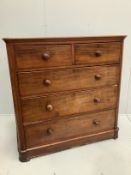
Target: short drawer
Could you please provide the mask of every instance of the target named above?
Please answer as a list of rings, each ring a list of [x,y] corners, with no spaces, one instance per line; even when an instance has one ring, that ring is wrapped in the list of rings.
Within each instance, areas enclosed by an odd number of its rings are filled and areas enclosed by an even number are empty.
[[[75,45],[75,56],[76,64],[82,64],[93,65],[108,64],[115,63],[119,63],[121,55],[121,43],[117,42],[113,42],[111,43],[103,43],[85,44],[79,44]]]
[[[16,60],[17,68],[20,69],[25,69],[42,68],[53,67],[58,66],[62,66],[71,65],[72,63],[72,57],[71,46],[69,45],[28,45],[26,44],[24,45],[20,44],[22,45],[16,45],[15,48],[16,56]]]
[[[119,78],[119,66],[97,66],[95,67],[76,68],[52,71],[42,71],[30,72],[20,73],[18,74],[20,91],[21,96],[28,96],[39,95],[47,93],[56,92],[60,91],[77,89],[97,87],[101,86],[108,85],[118,84]]]
[[[59,93],[55,95],[51,95],[43,97],[28,99],[26,99],[22,100],[22,108],[24,123],[28,123],[33,122],[47,120],[68,115],[76,114],[80,113],[87,112],[97,111],[110,108],[115,108],[116,106],[118,93],[118,89],[117,85],[113,85],[115,86],[106,87],[94,90],[85,91],[69,92],[63,93]]]
[[[49,144],[54,142],[56,143],[64,140],[66,143],[66,140],[73,138],[81,137],[85,135],[102,131],[112,129],[114,129],[115,117],[115,110],[108,110],[110,111],[106,111],[92,114],[87,114],[66,119],[48,123],[46,124],[42,124],[27,126],[25,128],[25,132],[27,147],[40,146],[45,144]]]

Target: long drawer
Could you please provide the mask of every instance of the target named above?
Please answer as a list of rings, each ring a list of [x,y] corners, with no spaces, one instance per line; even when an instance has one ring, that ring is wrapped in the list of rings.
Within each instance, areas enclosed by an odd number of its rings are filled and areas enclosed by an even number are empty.
[[[57,66],[61,66],[72,65],[72,52],[71,45],[39,45],[26,44],[22,44],[15,46],[16,58],[17,69],[27,69],[40,68],[44,68]]]
[[[81,64],[94,65],[99,64],[97,65],[104,64],[119,63],[121,55],[121,43],[117,42],[114,42],[110,43],[103,43],[85,44],[79,44],[75,45],[75,56],[76,64]]]
[[[98,111],[103,109],[114,108],[116,107],[118,92],[118,85],[114,85],[109,87],[105,87],[100,89],[85,91],[80,91],[69,93],[71,92],[61,93],[60,95],[60,93],[43,97],[27,99],[22,100],[22,108],[23,118],[25,123],[32,122],[56,118],[57,117],[62,117],[68,115],[81,113],[86,112]]]
[[[100,131],[112,129],[114,128],[115,118],[115,110],[110,110],[108,111],[91,114],[87,114],[66,119],[53,122],[45,123],[47,124],[42,124],[27,126],[25,128],[25,133],[27,146],[30,147],[44,145],[55,142],[56,143],[63,140],[65,141],[72,138],[76,138],[80,136],[82,136],[81,137],[90,133],[100,132]]]
[[[119,66],[98,66],[94,67],[74,68],[70,69],[45,71],[26,72],[20,73],[18,74],[20,91],[21,96],[28,96],[39,95],[52,92],[56,92],[68,90],[79,89],[84,88],[88,88],[101,87],[99,86],[118,84],[119,80]]]

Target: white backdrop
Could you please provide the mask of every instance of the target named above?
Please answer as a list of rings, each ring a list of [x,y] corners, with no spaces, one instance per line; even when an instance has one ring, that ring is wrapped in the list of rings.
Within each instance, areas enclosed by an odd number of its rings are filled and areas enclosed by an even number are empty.
[[[128,36],[125,41],[124,56],[121,93],[120,104],[120,113],[131,113],[130,108],[131,104],[131,100],[128,99],[129,94],[131,94],[131,90],[129,88],[130,83],[129,79],[131,80],[130,76],[131,62],[131,54],[130,50],[131,46],[131,0],[98,0],[100,1],[92,0],[36,0],[38,1],[30,0],[0,0],[0,39],[6,37],[33,37],[40,36],[38,37],[47,36],[81,36],[85,35],[89,36],[100,35],[126,35]],[[0,40],[0,114],[10,114],[14,113],[13,107],[11,90],[9,78],[7,59],[6,51],[4,42]]]

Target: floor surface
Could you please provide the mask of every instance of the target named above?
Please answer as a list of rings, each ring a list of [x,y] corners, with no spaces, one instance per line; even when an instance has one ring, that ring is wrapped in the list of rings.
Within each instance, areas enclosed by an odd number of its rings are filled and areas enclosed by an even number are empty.
[[[8,116],[0,117],[0,175],[29,175],[27,174],[34,175],[131,175],[131,118],[124,116],[120,116],[119,121],[119,137],[117,140],[113,140],[113,139],[75,148],[64,151],[46,156],[35,158],[28,162],[24,163],[19,162],[18,157],[16,142],[15,125],[14,117]]]

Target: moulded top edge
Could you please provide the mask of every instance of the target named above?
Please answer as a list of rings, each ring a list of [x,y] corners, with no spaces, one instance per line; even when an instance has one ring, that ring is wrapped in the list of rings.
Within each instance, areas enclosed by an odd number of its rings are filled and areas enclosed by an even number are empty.
[[[76,41],[94,41],[92,40],[96,41],[95,40],[99,42],[99,41],[103,42],[101,41],[120,41],[124,39],[125,37],[126,39],[126,35],[115,35],[117,36],[113,35],[115,36],[76,36],[70,37],[72,36],[67,37],[69,36],[63,37],[40,37],[24,38],[3,38],[3,40],[7,43],[16,43],[31,42],[62,42],[73,41],[71,42]]]

